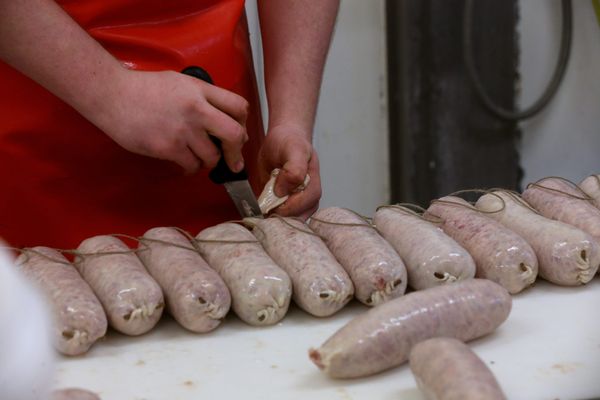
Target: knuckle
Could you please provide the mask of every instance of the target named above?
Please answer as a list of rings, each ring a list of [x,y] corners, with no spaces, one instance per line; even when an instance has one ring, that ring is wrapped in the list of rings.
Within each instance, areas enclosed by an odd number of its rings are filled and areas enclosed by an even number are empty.
[[[304,170],[301,167],[297,166],[295,167],[291,167],[288,171],[288,176],[290,180],[291,181],[295,183],[300,183],[304,181],[305,174]]]
[[[241,116],[245,119],[248,115],[250,106],[248,101],[243,98],[240,98],[240,105],[239,107]]]
[[[235,126],[231,129],[229,137],[230,141],[231,142],[236,144],[243,144],[245,141],[246,132],[244,128],[240,125],[239,124],[235,124]]]

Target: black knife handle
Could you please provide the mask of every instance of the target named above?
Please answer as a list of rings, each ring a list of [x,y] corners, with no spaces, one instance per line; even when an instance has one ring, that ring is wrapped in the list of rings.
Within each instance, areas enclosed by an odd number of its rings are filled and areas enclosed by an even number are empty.
[[[244,168],[240,172],[236,173],[230,170],[223,156],[221,139],[209,134],[209,137],[221,153],[221,157],[215,167],[209,173],[209,177],[213,183],[220,184],[228,182],[244,180],[248,180],[248,176]],[[182,73],[202,80],[210,84],[213,84],[213,80],[206,70],[197,66],[190,66],[181,71]]]

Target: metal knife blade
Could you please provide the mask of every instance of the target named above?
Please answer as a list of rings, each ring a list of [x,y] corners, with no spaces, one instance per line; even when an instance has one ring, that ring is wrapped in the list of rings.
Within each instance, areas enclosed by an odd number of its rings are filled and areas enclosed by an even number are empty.
[[[238,211],[242,217],[256,217],[263,218],[263,215],[253,191],[247,179],[237,181],[225,182],[224,185],[229,195],[233,201]]]

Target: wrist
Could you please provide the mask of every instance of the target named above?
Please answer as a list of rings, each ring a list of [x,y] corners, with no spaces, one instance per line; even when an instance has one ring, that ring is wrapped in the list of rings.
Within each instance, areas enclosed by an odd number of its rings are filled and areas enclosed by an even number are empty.
[[[130,71],[125,68],[115,59],[110,59],[100,64],[91,76],[86,76],[79,82],[74,83],[70,98],[67,102],[81,114],[89,120],[94,123],[111,113],[125,92]]]
[[[289,121],[271,122],[270,120],[267,135],[268,136],[284,136],[291,135],[300,136],[304,138],[311,143],[313,135],[312,132],[312,124],[308,124],[294,121]]]

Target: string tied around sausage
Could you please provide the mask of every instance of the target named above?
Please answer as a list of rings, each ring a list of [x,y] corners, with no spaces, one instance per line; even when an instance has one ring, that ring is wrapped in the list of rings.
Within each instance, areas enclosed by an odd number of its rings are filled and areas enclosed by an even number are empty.
[[[502,188],[492,188],[488,190],[491,192],[489,193],[498,192],[503,193],[509,196],[510,197],[519,205],[526,208],[531,211],[538,215],[542,215],[540,213],[522,198],[521,194],[516,191]]]
[[[494,214],[502,211],[506,208],[506,204],[503,198],[497,194],[493,192],[488,189],[467,189],[456,191],[447,196],[456,196],[462,194],[471,193],[488,194],[493,195],[498,198],[501,202],[502,206],[497,210],[492,210],[488,211],[479,209],[469,202],[466,202],[469,204],[460,203],[449,200],[435,199],[431,201],[431,204],[438,203],[461,207],[485,214]]]
[[[139,251],[147,250],[146,247],[134,249],[118,250],[111,250],[87,253],[74,249],[66,249],[47,247],[47,248],[55,251],[61,254],[67,254],[76,257],[75,262],[78,262],[77,258],[82,258],[94,256],[120,255],[136,253]],[[6,249],[16,251],[26,256],[22,263],[27,263],[30,259],[30,254],[34,254],[47,260],[56,263],[70,266],[72,263],[68,260],[57,259],[41,252],[32,247],[17,248],[13,247],[5,247]],[[138,241],[138,238],[124,234],[113,233],[106,235],[118,238],[123,237],[133,240]]]
[[[392,210],[417,217],[425,221],[435,224],[441,224],[445,221],[441,217],[429,212],[424,208],[418,205],[410,203],[396,203],[398,204],[386,205],[382,205],[377,207],[376,211],[383,209],[388,209]]]
[[[370,218],[363,215],[353,210],[346,208],[342,208],[345,210],[350,212],[354,214],[365,222],[363,223],[357,223],[341,222],[331,221],[320,218],[315,217],[314,215],[310,217],[310,219],[320,223],[337,226],[344,227],[365,227],[375,229],[375,227],[372,222]]]
[[[549,177],[542,178],[535,182],[529,183],[527,186],[527,188],[533,187],[552,192],[560,194],[576,199],[591,202],[595,199],[588,194],[580,187],[575,183],[565,178],[556,176],[547,176]],[[582,194],[582,196],[578,196],[568,192],[558,189],[548,187],[541,184],[544,181],[550,179],[556,179],[564,182],[570,185],[577,191]]]

